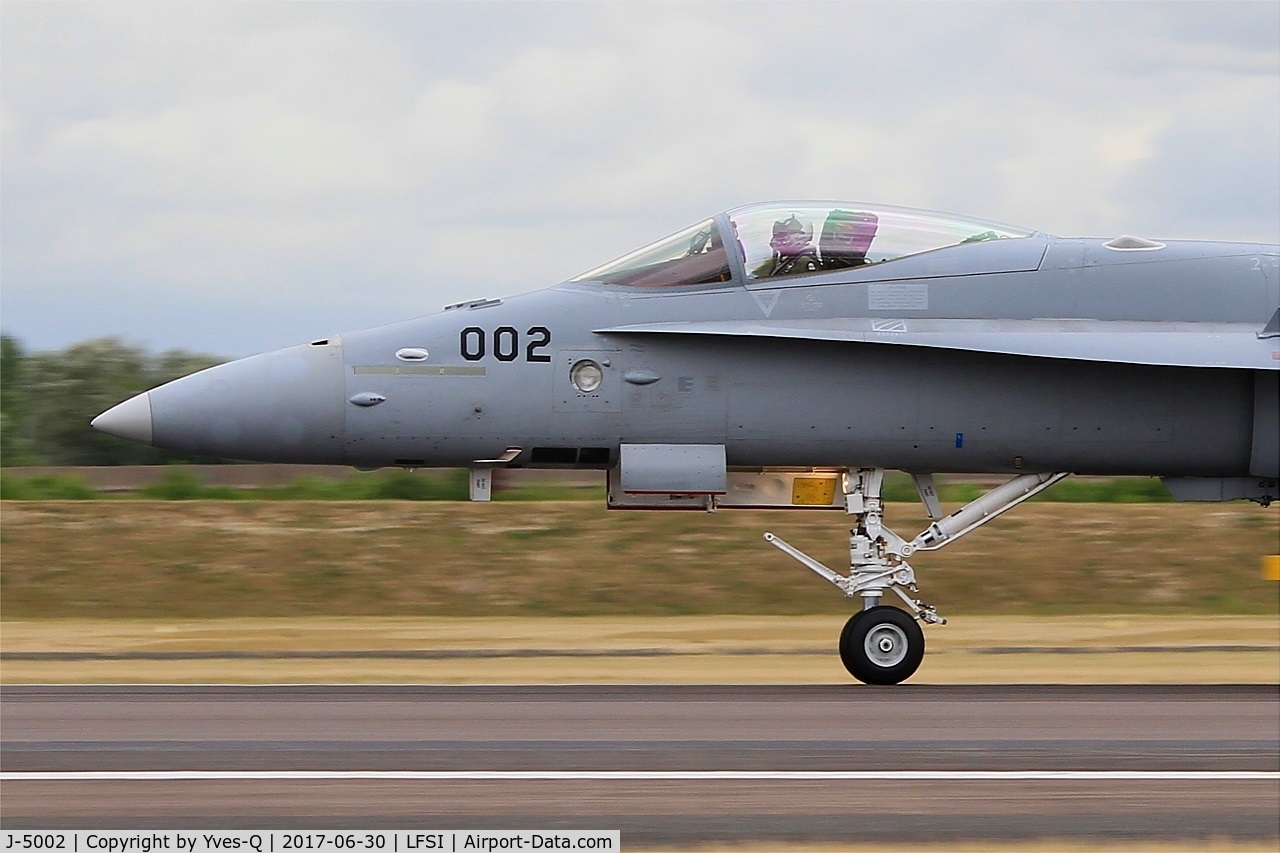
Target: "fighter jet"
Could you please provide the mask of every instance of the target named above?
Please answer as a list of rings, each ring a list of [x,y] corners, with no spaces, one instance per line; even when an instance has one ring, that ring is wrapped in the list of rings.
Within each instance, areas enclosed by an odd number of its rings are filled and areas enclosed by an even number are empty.
[[[1273,502],[1280,489],[1280,246],[1115,237],[1063,239],[1026,228],[924,210],[849,202],[792,201],[745,206],[716,215],[559,284],[512,298],[471,300],[403,323],[337,335],[217,366],[140,394],[96,417],[92,426],[111,435],[188,453],[255,461],[408,468],[469,467],[472,499],[488,500],[495,468],[588,468],[606,472],[609,508],[711,510],[741,507],[833,511],[851,528],[848,571],[832,570],[770,533],[764,539],[862,604],[839,635],[838,652],[852,677],[875,685],[899,683],[918,670],[926,646],[920,622],[943,623],[936,609],[920,600],[912,556],[944,547],[1071,474],[1160,476],[1176,500]],[[882,487],[886,469],[910,472],[932,523],[910,539],[887,527]],[[1003,484],[944,518],[932,478],[939,473],[1008,475]]]

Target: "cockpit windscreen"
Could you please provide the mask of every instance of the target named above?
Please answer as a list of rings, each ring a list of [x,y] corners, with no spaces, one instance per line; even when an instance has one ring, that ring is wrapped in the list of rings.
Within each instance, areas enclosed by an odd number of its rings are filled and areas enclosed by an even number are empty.
[[[723,240],[713,220],[706,220],[571,279],[575,281],[596,281],[611,285],[654,287],[688,286],[730,281],[732,276]]]

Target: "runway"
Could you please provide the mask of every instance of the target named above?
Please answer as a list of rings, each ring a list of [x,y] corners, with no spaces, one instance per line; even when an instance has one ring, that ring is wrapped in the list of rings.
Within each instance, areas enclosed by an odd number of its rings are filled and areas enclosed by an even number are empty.
[[[547,828],[622,829],[624,846],[711,842],[912,841],[1062,837],[1122,839],[1280,838],[1280,691],[1274,686],[901,686],[885,689],[854,686],[138,686],[13,686],[0,694],[0,817],[5,828]]]

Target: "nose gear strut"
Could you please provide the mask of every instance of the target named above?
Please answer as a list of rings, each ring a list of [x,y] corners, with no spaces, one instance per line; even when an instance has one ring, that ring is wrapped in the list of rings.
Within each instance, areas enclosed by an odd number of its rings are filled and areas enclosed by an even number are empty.
[[[909,542],[883,524],[882,486],[885,468],[860,468],[843,475],[846,511],[855,520],[850,535],[850,569],[847,578],[769,532],[764,534],[765,540],[853,597],[863,598],[863,611],[852,618],[842,637],[841,652],[847,668],[859,679],[871,683],[896,683],[912,675],[923,654],[923,633],[906,630],[888,612],[896,609],[879,605],[886,589],[895,593],[919,621],[945,625],[935,607],[907,594],[919,592],[914,570],[906,559],[917,551],[939,550],[1069,475],[1065,473],[1039,473],[1018,475],[944,518],[938,518],[931,479],[921,474],[915,477],[925,504],[934,521]],[[846,643],[855,622],[860,623],[855,633],[866,638],[866,642]],[[898,647],[914,647],[918,641],[919,648],[904,656],[898,654]]]

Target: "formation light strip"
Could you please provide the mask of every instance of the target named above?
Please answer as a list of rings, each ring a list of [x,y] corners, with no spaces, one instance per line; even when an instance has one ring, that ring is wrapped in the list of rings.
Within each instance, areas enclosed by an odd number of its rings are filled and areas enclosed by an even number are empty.
[[[393,366],[357,366],[353,368],[354,375],[415,375],[438,376],[486,376],[486,367],[450,366],[408,365]]]

